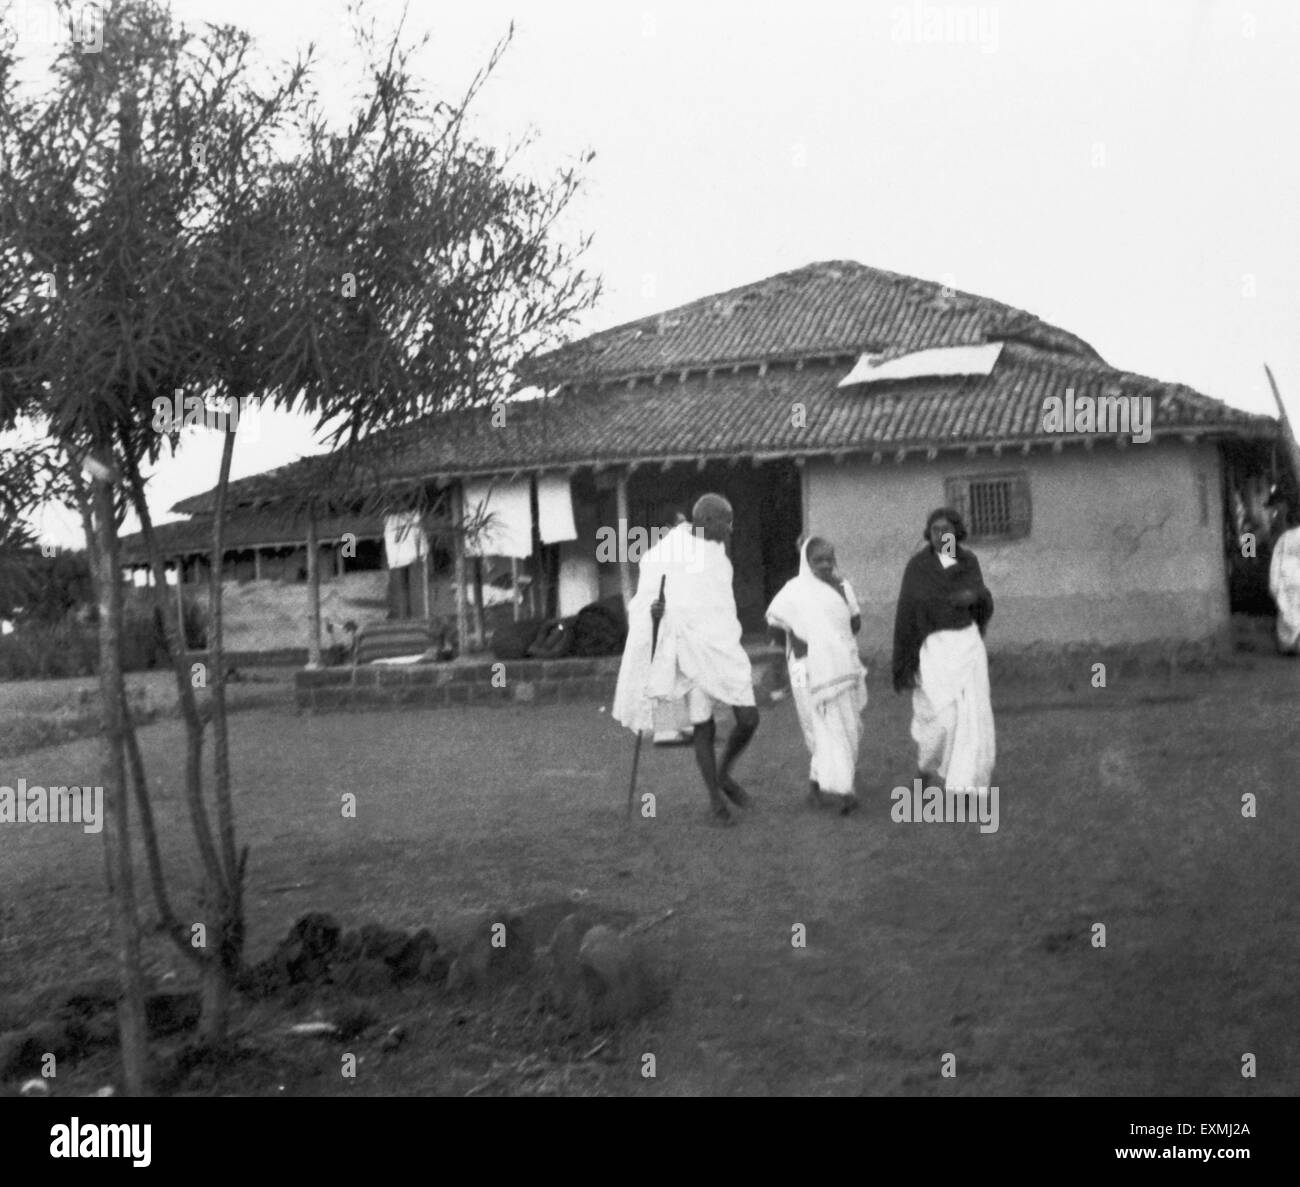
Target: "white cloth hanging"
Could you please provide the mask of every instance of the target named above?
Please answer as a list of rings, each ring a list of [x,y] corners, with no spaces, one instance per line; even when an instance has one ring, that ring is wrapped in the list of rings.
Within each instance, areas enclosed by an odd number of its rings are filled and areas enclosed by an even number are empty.
[[[384,536],[387,565],[391,569],[401,568],[423,559],[427,550],[427,541],[421,523],[420,512],[413,511],[386,516],[384,524]]]
[[[537,481],[538,526],[540,539],[543,544],[557,543],[576,539],[578,534],[575,526],[570,480],[566,475],[540,475]]]
[[[467,539],[465,551],[468,556],[494,556],[524,559],[532,555],[532,538],[531,483],[529,478],[506,483],[483,480],[466,482],[464,490],[465,524],[472,529],[477,522],[486,516],[487,526]]]

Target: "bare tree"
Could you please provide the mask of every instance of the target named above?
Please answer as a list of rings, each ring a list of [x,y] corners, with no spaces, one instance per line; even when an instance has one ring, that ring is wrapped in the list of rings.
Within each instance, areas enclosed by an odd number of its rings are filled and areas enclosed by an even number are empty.
[[[227,26],[188,33],[154,0],[115,0],[104,11],[102,52],[84,54],[70,41],[56,60],[49,94],[33,98],[18,83],[11,37],[0,48],[0,414],[40,417],[64,458],[66,485],[80,511],[98,589],[110,885],[123,985],[123,1054],[128,1090],[145,1090],[143,1012],[127,815],[127,772],[141,816],[152,889],[163,928],[199,968],[203,991],[202,1038],[222,1041],[245,936],[243,896],[247,850],[238,847],[231,796],[221,593],[226,494],[237,435],[228,420],[213,504],[209,648],[206,671],[188,663],[180,617],[166,605],[164,565],[149,513],[146,473],[165,450],[177,448],[186,399],[230,410],[255,403],[305,411],[341,446],[323,466],[332,495],[315,482],[295,496],[309,511],[393,484],[376,478],[403,445],[402,426],[437,432],[435,413],[487,403],[508,393],[517,369],[533,352],[550,347],[596,297],[599,285],[578,266],[586,242],[565,246],[555,227],[580,186],[576,166],[541,184],[515,172],[518,148],[499,151],[472,138],[466,113],[505,48],[507,37],[458,103],[423,99],[409,72],[413,47],[358,31],[369,86],[352,117],[338,130],[324,118],[310,88],[312,50],[277,76],[256,69],[249,36]],[[120,666],[122,605],[116,535],[128,504],[141,519],[186,731],[185,794],[203,873],[198,912],[184,919],[168,896]],[[207,718],[193,687],[207,678],[214,739],[212,794],[205,793],[202,754]]]

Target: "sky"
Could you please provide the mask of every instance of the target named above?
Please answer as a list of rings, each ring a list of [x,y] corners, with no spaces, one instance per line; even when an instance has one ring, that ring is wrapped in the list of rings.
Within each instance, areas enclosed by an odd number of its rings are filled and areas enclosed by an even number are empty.
[[[542,175],[595,151],[564,234],[594,237],[587,264],[604,278],[604,295],[581,329],[590,333],[818,260],[846,259],[939,282],[1021,308],[1086,339],[1114,366],[1190,387],[1252,412],[1276,413],[1262,365],[1268,361],[1300,425],[1300,136],[1300,6],[1291,1],[1040,0],[978,4],[890,3],[554,0],[412,0],[405,28],[433,37],[417,59],[417,73],[434,95],[458,96],[514,21],[514,42],[478,102],[473,131],[492,142],[537,136],[524,164]],[[248,28],[270,61],[288,60],[310,40],[317,45],[319,89],[342,115],[353,79],[346,5],[339,0],[174,0],[173,11],[188,25],[220,20]],[[155,515],[215,484],[220,438],[199,433],[154,473],[149,500]],[[235,477],[258,472],[315,451],[310,426],[266,413],[236,450]],[[47,0],[16,0],[12,12],[37,77],[56,33]],[[37,524],[44,537],[66,547],[80,543],[74,517],[50,511]],[[371,3],[379,28],[395,27],[402,4]]]

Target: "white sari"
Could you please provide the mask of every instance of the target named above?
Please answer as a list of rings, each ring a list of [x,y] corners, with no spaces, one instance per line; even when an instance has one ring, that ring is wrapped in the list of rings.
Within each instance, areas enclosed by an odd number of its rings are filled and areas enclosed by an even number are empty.
[[[976,624],[958,630],[942,630],[929,633],[921,647],[918,687],[914,690],[911,735],[918,748],[918,764],[922,770],[937,773],[948,790],[988,789],[996,760],[995,724],[991,704],[986,648]]]
[[[1300,643],[1300,526],[1284,532],[1275,542],[1269,572],[1269,587],[1278,609],[1276,625],[1278,644],[1285,650],[1294,650]]]
[[[787,658],[791,673],[792,695],[805,743],[811,755],[810,778],[827,794],[852,795],[862,727],[861,715],[868,701],[864,669],[851,628],[851,618],[860,611],[850,583],[843,581],[844,596],[814,574],[807,560],[807,544],[802,548],[799,575],[787,582],[768,607],[767,622],[787,633]],[[791,633],[807,643],[807,655],[802,659],[794,659],[789,638]]]

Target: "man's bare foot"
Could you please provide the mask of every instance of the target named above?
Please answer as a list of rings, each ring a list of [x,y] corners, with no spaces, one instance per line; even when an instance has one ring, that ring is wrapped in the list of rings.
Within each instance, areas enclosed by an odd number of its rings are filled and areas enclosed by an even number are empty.
[[[840,797],[841,801],[839,812],[841,816],[848,816],[859,808],[860,802],[855,794],[851,793],[846,796]]]
[[[809,786],[808,801],[809,805],[819,809],[825,807],[827,803],[827,798],[826,793],[822,792],[819,783],[814,780],[810,780]]]
[[[711,807],[710,811],[711,821],[716,824],[723,825],[731,825],[736,823],[737,817],[734,809],[729,806],[726,800],[720,792],[712,792],[710,798]]]
[[[752,806],[752,797],[732,779],[728,776],[722,775],[718,780],[720,789],[732,803],[741,808],[747,808]]]
[[[713,803],[708,811],[708,821],[712,824],[719,824],[724,827],[736,823],[736,811],[727,806],[727,801],[720,798]]]

